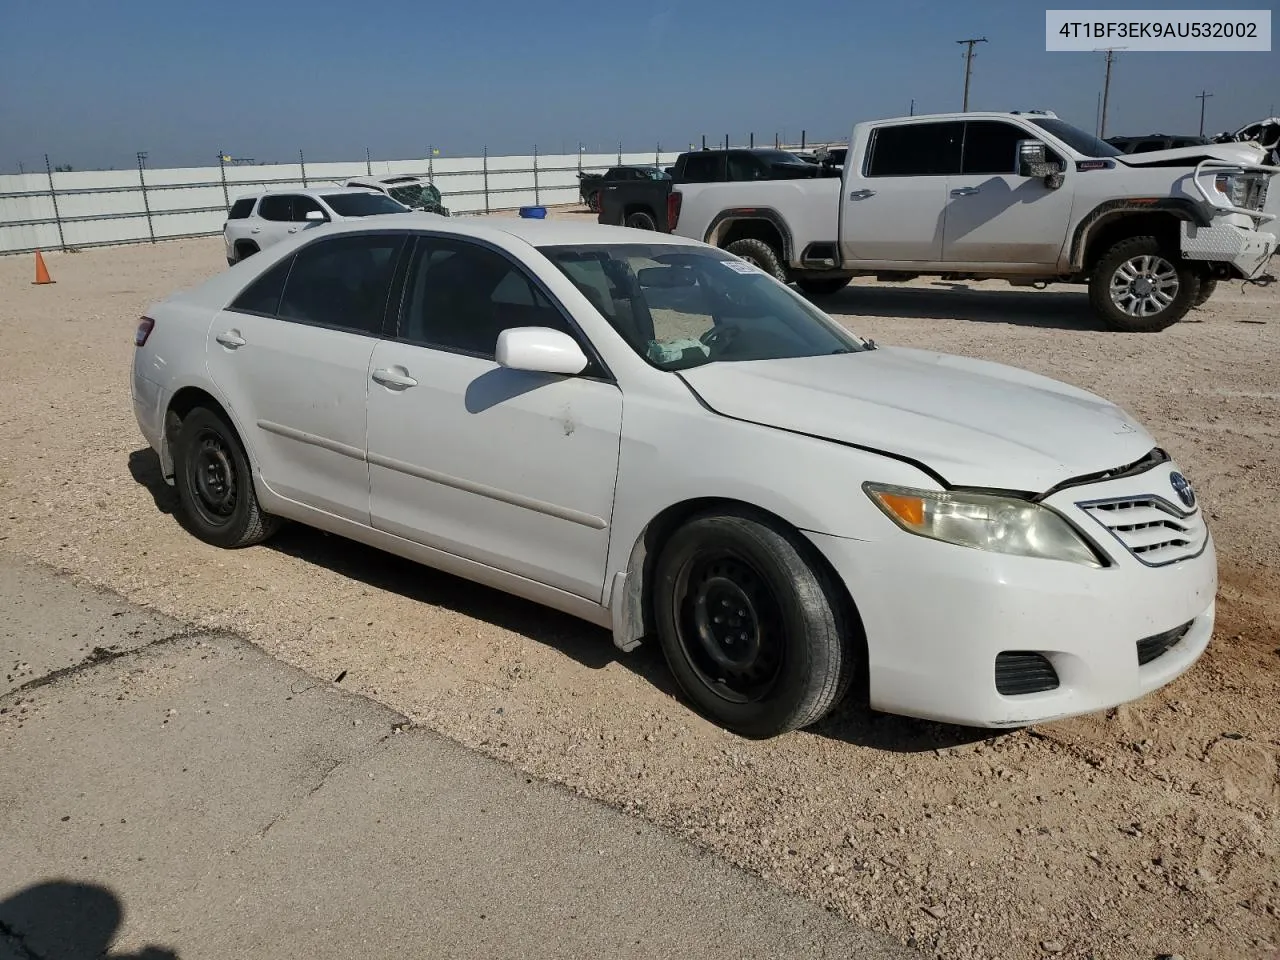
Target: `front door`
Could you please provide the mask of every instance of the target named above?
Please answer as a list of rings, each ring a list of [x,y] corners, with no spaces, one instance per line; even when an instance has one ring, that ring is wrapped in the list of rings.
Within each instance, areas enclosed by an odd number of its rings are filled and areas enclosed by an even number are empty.
[[[1036,138],[1030,131],[1009,122],[984,120],[966,122],[961,172],[947,179],[948,197],[945,217],[943,259],[952,264],[1056,265],[1066,241],[1071,211],[1074,170],[1066,170],[1064,183],[1058,188],[1047,187],[1043,179],[1017,175],[1017,142]],[[1065,167],[1062,157],[1048,150],[1046,159]]]
[[[368,524],[368,469],[365,459],[365,406],[371,356],[380,333],[403,233],[342,234],[308,244],[268,270],[213,319],[206,353],[213,381],[228,401],[263,482],[277,495],[361,523]]]
[[[948,177],[960,170],[960,147],[964,124],[954,121],[893,124],[871,130],[862,166],[846,170],[841,207],[841,254],[846,266],[859,266],[849,261],[900,265],[938,262],[942,259],[944,213]]]
[[[368,453],[371,488],[371,523],[377,528],[599,602],[603,594],[622,421],[622,395],[617,386],[590,369],[581,376],[560,376],[507,369],[494,362],[497,335],[504,328],[541,325],[579,336],[533,276],[503,252],[472,241],[423,236],[412,253],[396,336],[378,343],[373,353],[368,390]]]

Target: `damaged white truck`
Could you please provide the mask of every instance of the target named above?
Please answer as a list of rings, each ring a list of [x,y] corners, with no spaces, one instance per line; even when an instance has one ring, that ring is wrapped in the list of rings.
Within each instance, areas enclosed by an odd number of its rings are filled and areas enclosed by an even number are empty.
[[[676,184],[667,206],[670,231],[720,246],[814,296],[833,295],[857,275],[890,281],[934,274],[955,279],[1003,279],[1015,285],[1087,284],[1091,309],[1110,329],[1135,332],[1161,331],[1207,300],[1219,279],[1261,280],[1280,233],[1280,167],[1265,165],[1266,149],[1255,142],[1240,142],[1128,155],[1046,111],[918,116],[856,124],[842,171],[802,180]]]

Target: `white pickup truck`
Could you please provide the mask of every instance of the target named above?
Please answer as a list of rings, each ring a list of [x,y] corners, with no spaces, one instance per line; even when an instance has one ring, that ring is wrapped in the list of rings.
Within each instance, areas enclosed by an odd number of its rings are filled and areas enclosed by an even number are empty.
[[[722,247],[814,296],[832,295],[860,274],[895,281],[921,275],[1004,279],[1013,284],[1086,283],[1093,311],[1113,330],[1161,331],[1207,300],[1218,279],[1258,277],[1277,247],[1280,168],[1264,165],[1265,149],[1254,143],[1220,144],[1128,155],[1046,111],[918,116],[859,123],[854,128],[841,175],[798,180],[675,184],[669,199],[667,225],[671,232]]]

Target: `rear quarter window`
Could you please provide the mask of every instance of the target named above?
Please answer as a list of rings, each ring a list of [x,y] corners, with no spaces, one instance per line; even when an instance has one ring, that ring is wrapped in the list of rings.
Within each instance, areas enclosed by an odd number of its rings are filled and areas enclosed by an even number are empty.
[[[229,211],[228,215],[228,219],[241,219],[248,218],[254,206],[255,198],[249,197],[240,199],[234,202]]]

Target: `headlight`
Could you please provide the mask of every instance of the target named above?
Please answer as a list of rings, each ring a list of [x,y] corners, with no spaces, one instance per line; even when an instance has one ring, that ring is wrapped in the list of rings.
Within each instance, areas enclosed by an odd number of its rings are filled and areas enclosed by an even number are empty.
[[[903,530],[921,536],[957,545],[1006,554],[1066,561],[1098,568],[1104,565],[1096,551],[1065,519],[1052,510],[1029,501],[989,494],[938,492],[868,483],[863,488],[881,510]]]
[[[1216,176],[1214,183],[1215,189],[1226,198],[1232,206],[1248,209],[1261,209],[1263,205],[1262,200],[1265,196],[1265,178],[1253,173],[1224,173]]]

